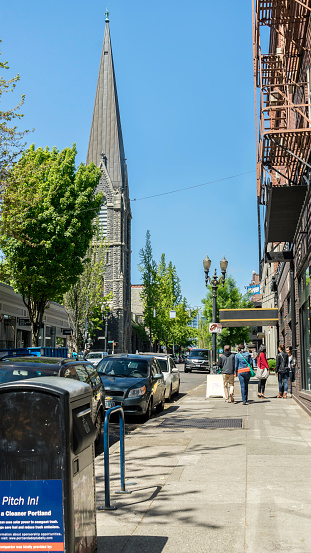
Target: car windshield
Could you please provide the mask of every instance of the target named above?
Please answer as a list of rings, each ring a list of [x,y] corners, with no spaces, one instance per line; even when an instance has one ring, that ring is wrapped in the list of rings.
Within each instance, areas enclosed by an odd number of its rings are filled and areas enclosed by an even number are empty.
[[[208,359],[208,350],[191,350],[189,354],[189,358],[193,358],[204,359]]]
[[[144,378],[148,376],[148,362],[145,360],[138,360],[114,358],[108,358],[102,360],[98,366],[97,364],[97,371],[100,375],[124,377],[140,378]]]
[[[102,358],[102,354],[98,352],[95,352],[87,354],[86,359],[100,359]]]
[[[0,384],[4,383],[22,380],[25,379],[35,378],[41,376],[56,376],[58,373],[58,371],[49,371],[47,374],[43,371],[32,369],[17,368],[12,370],[0,369]]]
[[[157,360],[159,364],[162,371],[163,372],[168,372],[168,364],[166,359],[157,358]]]

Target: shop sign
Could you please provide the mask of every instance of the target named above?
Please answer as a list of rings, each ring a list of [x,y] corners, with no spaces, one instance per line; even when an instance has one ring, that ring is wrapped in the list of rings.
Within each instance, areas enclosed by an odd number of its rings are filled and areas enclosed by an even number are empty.
[[[62,329],[62,334],[64,335],[68,335],[68,336],[72,334],[72,329]]]
[[[30,320],[29,318],[19,318],[19,326],[23,327],[25,326],[29,326],[31,325]]]
[[[246,287],[248,292],[250,292],[251,295],[255,295],[260,294],[260,285],[254,285]]]

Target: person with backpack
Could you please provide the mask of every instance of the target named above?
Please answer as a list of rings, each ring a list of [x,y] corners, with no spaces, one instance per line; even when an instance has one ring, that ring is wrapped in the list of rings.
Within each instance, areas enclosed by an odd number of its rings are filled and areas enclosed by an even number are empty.
[[[248,386],[251,375],[251,370],[253,366],[253,361],[250,354],[247,350],[246,352],[243,344],[238,344],[238,352],[235,357],[235,372],[236,376],[238,376],[240,383],[242,399],[244,405],[248,405]]]
[[[235,356],[230,350],[230,345],[224,345],[224,353],[219,357],[218,367],[222,369],[223,380],[225,397],[226,402],[229,403],[229,396],[232,403],[234,403],[234,382],[235,360]],[[228,393],[228,385],[230,388]]]
[[[284,352],[285,348],[284,344],[280,344],[278,349],[279,351],[276,358],[276,364],[275,373],[278,374],[279,392],[276,398],[282,398],[286,399],[287,397],[288,386],[289,370],[289,361],[288,354]]]

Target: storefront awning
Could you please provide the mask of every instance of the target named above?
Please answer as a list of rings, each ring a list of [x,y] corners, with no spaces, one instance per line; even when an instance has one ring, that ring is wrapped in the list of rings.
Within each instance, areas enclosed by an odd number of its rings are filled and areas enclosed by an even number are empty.
[[[266,243],[285,242],[292,242],[294,237],[299,217],[308,187],[304,185],[299,186],[272,186],[269,190],[266,215]]]
[[[223,309],[219,311],[219,321],[223,327],[242,327],[275,326],[278,324],[278,308],[246,308],[244,309]]]

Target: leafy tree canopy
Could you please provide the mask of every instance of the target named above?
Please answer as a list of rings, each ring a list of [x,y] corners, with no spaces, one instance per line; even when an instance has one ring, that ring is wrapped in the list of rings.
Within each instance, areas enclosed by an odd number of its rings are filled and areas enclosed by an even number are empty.
[[[177,274],[176,268],[171,261],[166,262],[165,254],[163,253],[158,264],[154,261],[152,254],[150,232],[147,230],[145,247],[140,252],[141,263],[139,267],[141,271],[142,275],[143,290],[141,296],[143,301],[145,325],[149,330],[150,341],[156,341],[158,346],[163,345],[166,347],[179,346],[186,347],[191,343],[196,335],[196,330],[189,326],[189,322],[196,316],[196,310],[190,314],[186,299],[182,297],[180,280]],[[171,319],[170,315],[171,310],[176,312],[176,317]]]
[[[0,181],[2,182],[6,175],[8,169],[25,148],[25,144],[23,141],[24,136],[29,132],[28,130],[22,131],[17,131],[17,126],[13,124],[13,120],[19,120],[24,116],[19,111],[24,102],[25,97],[23,94],[18,104],[12,108],[0,110]],[[8,80],[4,78],[3,74],[0,74],[0,102],[3,102],[3,95],[8,92],[13,92],[20,78],[18,74],[14,77]],[[0,71],[3,72],[9,69],[8,62],[4,62],[0,61]]]
[[[251,307],[252,303],[249,298],[248,294],[243,296],[239,290],[233,277],[230,275],[226,277],[226,279],[223,287],[222,283],[218,288],[217,297],[217,320],[219,320],[219,309],[233,309]],[[223,329],[221,333],[217,335],[217,347],[221,348],[227,344],[232,347],[240,343],[248,342],[249,338],[249,327],[228,327]],[[202,301],[204,304],[203,314],[206,318],[206,322],[199,331],[201,336],[202,342],[207,345],[204,347],[211,347],[211,334],[208,333],[208,323],[212,321],[212,308],[213,304],[212,287],[209,283],[207,289],[207,295]]]
[[[83,273],[79,276],[77,281],[68,291],[64,296],[63,302],[73,329],[73,345],[77,352],[84,347],[85,339],[85,331],[92,336],[96,330],[101,329],[103,321],[102,315],[102,306],[104,306],[104,315],[109,311],[109,302],[112,298],[112,293],[104,296],[104,274],[106,267],[106,257],[108,246],[105,240],[101,239],[99,226],[97,226],[95,235],[90,244],[85,256]]]
[[[49,300],[60,301],[65,293],[75,282],[84,269],[85,255],[94,232],[94,219],[100,208],[102,197],[101,193],[94,195],[102,172],[93,163],[87,166],[81,164],[76,171],[75,166],[76,146],[59,151],[55,148],[36,149],[33,144],[8,173],[2,196],[2,209],[0,223],[0,246],[5,256],[5,264],[11,277],[10,284],[21,294],[29,312],[30,319],[33,324],[33,335],[37,336],[42,322],[43,312]]]

